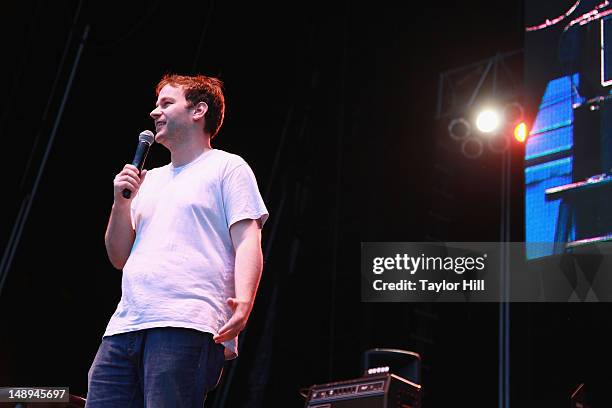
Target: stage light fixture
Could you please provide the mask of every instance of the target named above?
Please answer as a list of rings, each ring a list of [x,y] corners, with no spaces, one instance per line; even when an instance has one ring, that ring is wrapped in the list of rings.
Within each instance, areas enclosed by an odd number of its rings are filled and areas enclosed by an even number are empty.
[[[510,145],[510,139],[509,135],[505,131],[502,137],[493,137],[487,139],[487,145],[490,151],[494,153],[501,153],[508,149]]]
[[[498,112],[492,109],[484,109],[478,113],[476,121],[476,125],[479,131],[483,133],[488,133],[490,134],[497,130],[500,124],[500,116]]]
[[[469,137],[464,140],[461,147],[461,150],[465,157],[471,159],[475,159],[481,156],[484,150],[483,142],[477,137]]]
[[[513,102],[505,105],[504,110],[504,120],[506,124],[515,125],[523,120],[524,110],[522,105],[517,102]]]
[[[514,136],[517,141],[521,143],[524,143],[527,137],[527,128],[525,123],[521,122],[515,127],[514,132]]]
[[[448,131],[451,138],[458,141],[462,140],[470,136],[471,132],[471,125],[466,119],[462,118],[454,118],[450,123],[448,127]]]

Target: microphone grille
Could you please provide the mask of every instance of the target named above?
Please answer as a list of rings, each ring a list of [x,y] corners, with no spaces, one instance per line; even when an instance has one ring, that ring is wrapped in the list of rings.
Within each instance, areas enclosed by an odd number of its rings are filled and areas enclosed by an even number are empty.
[[[151,144],[154,142],[154,134],[150,130],[146,130],[142,132],[141,132],[139,136],[139,141],[143,141],[148,143]]]

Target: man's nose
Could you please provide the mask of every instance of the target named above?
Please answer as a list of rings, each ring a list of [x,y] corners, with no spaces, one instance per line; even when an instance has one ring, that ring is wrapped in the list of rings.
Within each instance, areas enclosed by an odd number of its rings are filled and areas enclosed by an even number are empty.
[[[159,107],[156,107],[155,109],[150,112],[150,116],[155,120],[156,119],[160,116]]]

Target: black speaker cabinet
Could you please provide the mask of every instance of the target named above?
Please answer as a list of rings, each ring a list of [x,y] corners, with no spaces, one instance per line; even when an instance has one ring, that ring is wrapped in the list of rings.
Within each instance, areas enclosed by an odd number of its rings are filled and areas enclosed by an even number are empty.
[[[361,377],[356,379],[312,386],[309,391],[305,408],[421,408],[421,386],[396,375],[387,373]]]

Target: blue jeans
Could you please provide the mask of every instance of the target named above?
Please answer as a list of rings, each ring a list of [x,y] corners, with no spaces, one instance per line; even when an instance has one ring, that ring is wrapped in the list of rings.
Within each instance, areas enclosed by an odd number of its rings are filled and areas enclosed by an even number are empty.
[[[88,383],[87,408],[178,407],[193,407],[202,408],[207,394],[217,383],[224,363],[224,349],[222,345],[214,343],[211,334],[183,328],[163,327],[125,333],[104,337],[88,374]]]

